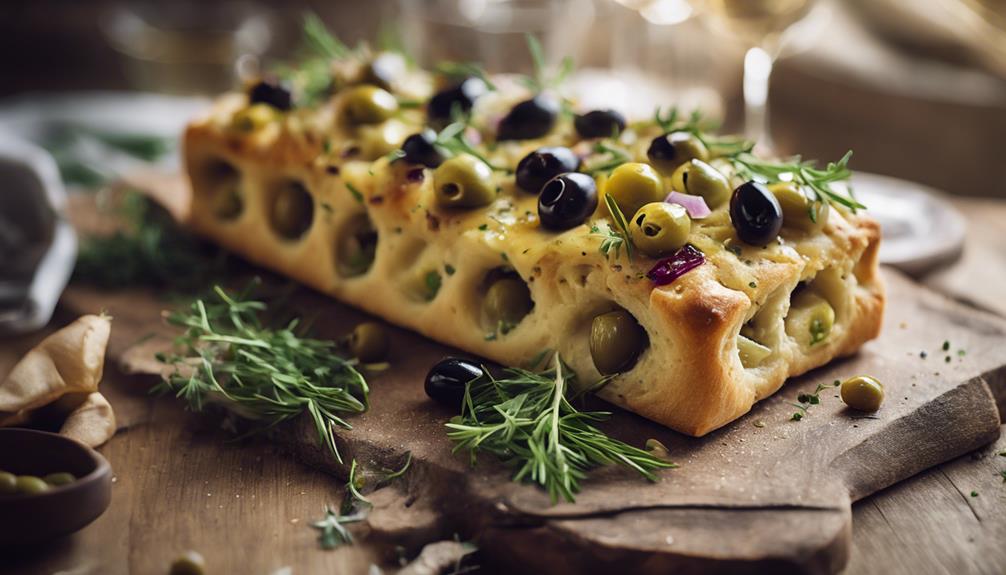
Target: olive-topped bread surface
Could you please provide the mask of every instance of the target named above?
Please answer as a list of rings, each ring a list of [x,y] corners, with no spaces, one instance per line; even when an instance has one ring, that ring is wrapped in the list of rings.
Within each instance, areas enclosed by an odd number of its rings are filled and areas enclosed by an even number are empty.
[[[186,167],[193,191],[191,226],[199,233],[257,263],[385,319],[461,349],[509,365],[525,365],[544,350],[556,350],[584,385],[601,383],[600,397],[686,434],[703,435],[739,417],[793,376],[851,353],[879,333],[884,294],[877,268],[879,229],[840,181],[848,177],[847,158],[821,169],[795,160],[775,161],[755,157],[747,141],[709,134],[699,117],[658,110],[653,119],[630,121],[615,110],[582,110],[546,82],[477,73],[447,76],[426,73],[388,55],[359,52],[329,65],[326,89],[308,99],[303,79],[258,79],[241,92],[221,96],[209,114],[189,124],[184,138]]]

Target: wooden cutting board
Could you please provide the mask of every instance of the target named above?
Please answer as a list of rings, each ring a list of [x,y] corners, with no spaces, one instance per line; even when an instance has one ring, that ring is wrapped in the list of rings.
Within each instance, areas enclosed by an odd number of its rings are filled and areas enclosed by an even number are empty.
[[[442,532],[474,538],[491,561],[515,572],[579,573],[754,572],[835,573],[846,563],[851,529],[851,502],[994,440],[1000,431],[998,405],[1006,405],[1006,322],[947,300],[888,269],[889,301],[883,335],[856,355],[794,380],[743,418],[703,438],[689,438],[618,409],[603,429],[637,446],[654,437],[665,444],[680,468],[663,472],[657,484],[615,469],[600,470],[585,482],[576,503],[551,504],[546,494],[534,487],[509,482],[509,472],[486,457],[473,470],[464,454],[453,455],[442,424],[453,414],[427,399],[421,385],[430,365],[453,351],[410,332],[394,329],[391,369],[371,375],[371,411],[351,419],[354,429],[337,433],[344,460],[356,459],[366,474],[399,466],[407,450],[413,454],[412,465],[384,517],[418,518]],[[107,309],[115,318],[109,357],[131,371],[150,371],[150,354],[168,340],[159,312],[167,305],[146,291],[109,293],[74,285],[64,296],[64,305],[76,313]],[[885,383],[887,399],[878,414],[867,417],[845,409],[835,390],[829,388],[801,421],[791,421],[797,394],[813,392],[816,385],[858,374],[871,374]],[[291,299],[314,316],[321,336],[338,337],[366,316],[303,288]],[[348,471],[317,446],[315,430],[304,420],[279,435],[292,455],[343,478]]]

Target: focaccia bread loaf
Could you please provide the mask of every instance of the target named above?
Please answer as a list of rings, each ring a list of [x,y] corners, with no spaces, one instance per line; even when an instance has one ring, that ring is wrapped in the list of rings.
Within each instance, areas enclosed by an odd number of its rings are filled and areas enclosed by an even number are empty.
[[[547,134],[531,139],[499,139],[499,120],[516,103],[533,95],[503,78],[495,90],[477,99],[471,113],[466,142],[496,168],[490,177],[496,196],[488,205],[468,208],[446,207],[436,197],[434,170],[393,152],[407,135],[420,131],[426,120],[422,107],[396,110],[386,119],[355,124],[348,119],[353,90],[339,90],[321,105],[279,111],[239,93],[221,97],[207,116],[191,122],[184,136],[184,158],[193,193],[191,225],[198,233],[256,263],[403,327],[502,364],[523,365],[546,349],[558,351],[586,386],[603,378],[591,350],[591,329],[597,315],[616,310],[626,310],[646,333],[639,352],[597,392],[604,399],[684,433],[700,436],[737,418],[792,377],[854,351],[879,333],[884,295],[877,267],[879,227],[867,216],[834,203],[819,226],[787,226],[765,246],[740,241],[726,202],[714,206],[707,217],[693,219],[687,243],[702,253],[705,262],[663,286],[646,277],[659,258],[602,245],[618,231],[604,199],[608,169],[593,170],[601,198],[588,219],[563,231],[544,228],[538,214],[538,195],[517,188],[512,171],[520,159],[541,146],[566,146],[593,166],[613,155],[597,142],[611,140],[638,162],[647,162],[647,145],[668,127],[654,121],[631,124],[613,138],[583,138],[564,115]],[[502,322],[486,310],[487,291],[503,277],[526,286],[532,305],[518,321]],[[736,187],[746,181],[729,162],[718,162],[711,150],[708,159]],[[424,101],[431,90],[428,76],[409,83],[412,98]],[[669,192],[673,187],[671,170],[661,170]],[[821,322],[821,309],[833,315],[833,321]]]

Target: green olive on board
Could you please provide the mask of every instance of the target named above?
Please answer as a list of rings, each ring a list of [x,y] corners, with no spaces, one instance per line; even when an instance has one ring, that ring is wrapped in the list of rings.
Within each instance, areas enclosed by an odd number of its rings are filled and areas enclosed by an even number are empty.
[[[273,107],[267,104],[261,103],[256,103],[242,109],[235,113],[232,119],[232,126],[236,129],[243,132],[256,132],[275,120],[279,117],[279,112]]]
[[[202,555],[195,551],[186,551],[172,562],[169,571],[169,575],[205,575],[205,561]]]
[[[497,194],[497,189],[493,181],[491,168],[482,161],[475,157],[467,154],[462,154],[447,160],[435,169],[433,176],[434,191],[438,205],[445,207],[471,208],[485,206],[493,202]]]
[[[629,232],[633,245],[649,256],[657,258],[669,255],[685,244],[691,231],[691,221],[685,208],[679,205],[660,202],[654,202],[642,206],[634,215],[629,223]]]
[[[792,182],[781,182],[767,186],[776,198],[783,212],[783,227],[813,232],[821,231],[827,222],[830,212],[830,208],[827,202],[810,200],[800,186]]]
[[[672,189],[678,192],[702,197],[710,209],[715,209],[724,204],[730,199],[732,192],[728,179],[724,175],[711,165],[701,160],[693,159],[677,168],[672,175],[671,182]]]
[[[619,208],[626,217],[636,213],[644,204],[663,201],[666,196],[663,181],[658,173],[648,164],[633,162],[629,162],[621,165],[614,169],[604,184],[604,192],[616,202]]]
[[[493,327],[500,326],[504,332],[515,326],[531,311],[533,304],[528,286],[521,279],[513,277],[503,277],[491,284],[487,290],[482,306],[485,316]]]
[[[396,98],[389,92],[376,86],[370,85],[360,85],[350,89],[345,96],[343,112],[345,120],[350,124],[356,125],[367,124],[376,124],[384,121],[393,116],[398,110],[398,104]]]
[[[647,150],[647,158],[663,173],[670,174],[681,165],[693,159],[706,161],[709,155],[708,150],[701,140],[689,131],[676,131],[663,134],[653,139]]]
[[[608,375],[625,371],[630,368],[648,344],[648,339],[645,331],[630,313],[624,310],[617,310],[596,316],[592,321],[589,345],[594,365],[601,374]]]
[[[384,326],[375,322],[365,322],[356,326],[348,338],[349,351],[362,363],[376,363],[386,359],[390,345],[388,334]]]
[[[883,385],[873,377],[861,375],[847,379],[842,383],[840,389],[841,398],[846,405],[853,409],[861,411],[872,412],[878,411],[884,401],[884,392]]]

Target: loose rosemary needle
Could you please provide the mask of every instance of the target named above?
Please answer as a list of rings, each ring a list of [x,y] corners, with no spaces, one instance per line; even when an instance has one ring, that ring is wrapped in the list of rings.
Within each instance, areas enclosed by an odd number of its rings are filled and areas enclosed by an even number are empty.
[[[169,315],[169,322],[186,329],[176,342],[181,352],[169,356],[159,355],[158,359],[174,368],[154,389],[155,392],[172,393],[188,402],[191,409],[201,411],[210,403],[219,404],[240,417],[257,422],[266,430],[308,412],[317,430],[319,444],[324,446],[341,462],[333,433],[334,426],[351,428],[341,415],[364,412],[367,408],[368,386],[362,375],[346,360],[336,355],[334,342],[297,336],[298,321],[294,320],[278,329],[263,325],[259,315],[267,309],[263,302],[247,299],[250,287],[241,294],[233,295],[216,285],[213,299],[196,299],[187,311]]]
[[[634,470],[651,481],[656,481],[654,471],[676,465],[610,437],[591,424],[609,418],[609,412],[580,412],[565,397],[574,377],[556,355],[553,369],[542,373],[513,368],[506,371],[507,377],[496,379],[488,373],[467,384],[461,414],[447,424],[449,437],[457,443],[454,450],[469,449],[474,464],[477,452],[481,451],[493,454],[515,470],[514,481],[528,480],[538,484],[548,492],[555,503],[560,496],[572,503],[588,470],[602,465],[615,464]]]

